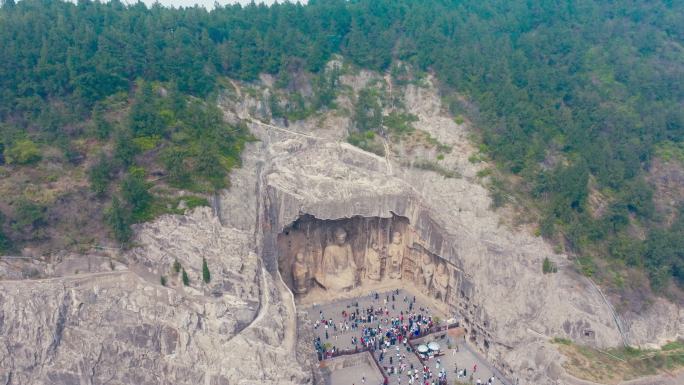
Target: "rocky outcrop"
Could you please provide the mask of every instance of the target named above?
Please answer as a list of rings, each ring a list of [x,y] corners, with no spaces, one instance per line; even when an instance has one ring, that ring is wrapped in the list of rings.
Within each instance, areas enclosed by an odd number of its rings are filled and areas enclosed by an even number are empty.
[[[167,216],[137,229],[136,242],[142,245],[128,254],[129,268],[125,270],[82,274],[40,280],[0,281],[0,384],[223,384],[283,382],[303,383],[302,369],[293,363],[291,373],[279,369],[268,372],[264,369],[292,358],[292,346],[281,347],[285,331],[295,329],[288,324],[291,310],[280,297],[281,291],[261,268],[257,255],[253,251],[253,234],[220,225],[210,208],[202,208],[187,216]],[[190,277],[190,286],[184,286],[172,267],[177,260]],[[202,258],[206,259],[212,275],[211,283],[206,284],[201,281]],[[167,277],[166,286],[161,285],[161,276]]]
[[[656,298],[650,305],[646,306],[644,311],[637,313],[629,312],[624,317],[628,336],[631,344],[644,348],[656,349],[667,343],[684,336],[684,309],[677,305],[662,298]]]

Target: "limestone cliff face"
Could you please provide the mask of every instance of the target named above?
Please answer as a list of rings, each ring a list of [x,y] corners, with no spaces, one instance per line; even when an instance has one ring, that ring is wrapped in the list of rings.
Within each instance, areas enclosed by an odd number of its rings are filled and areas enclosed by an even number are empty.
[[[284,382],[301,383],[306,380],[302,369],[295,365],[286,371],[273,365],[283,357],[291,357],[293,348],[281,348],[285,334],[292,336],[289,313],[272,278],[264,273],[257,256],[253,251],[253,233],[222,226],[209,208],[202,208],[187,216],[169,216],[138,228],[136,240],[141,246],[127,254],[128,268],[115,271],[77,274],[40,280],[0,281],[0,384],[220,384]],[[190,278],[190,286],[185,287],[173,269],[174,261],[179,262]],[[201,282],[202,258],[206,258],[213,278],[208,285]],[[167,280],[166,287],[159,284],[162,274]]]
[[[242,168],[231,174],[231,188],[221,193],[211,208],[200,208],[185,216],[166,216],[136,228],[136,248],[117,256],[117,263],[76,274],[72,267],[80,264],[63,262],[65,269],[45,268],[53,277],[42,280],[0,280],[0,384],[310,384],[316,377],[309,334],[297,332],[297,325],[307,321],[298,316],[293,297],[279,275],[277,235],[304,214],[321,219],[340,219],[355,216],[390,218],[394,215],[405,217],[428,251],[448,261],[459,269],[458,294],[449,299],[450,311],[468,319],[469,326],[487,339],[477,339],[483,354],[521,383],[550,384],[564,383],[560,355],[548,341],[554,337],[569,337],[578,341],[604,347],[620,345],[625,337],[633,344],[657,343],[684,335],[682,311],[669,303],[656,304],[655,311],[624,320],[622,334],[607,302],[592,284],[574,272],[565,255],[557,255],[541,238],[502,226],[502,217],[491,209],[487,191],[474,177],[482,166],[467,161],[472,153],[465,128],[444,114],[435,86],[408,86],[399,90],[407,110],[419,116],[415,126],[452,148],[442,162],[461,176],[447,179],[434,172],[406,167],[408,150],[398,143],[387,144],[388,157],[378,157],[343,142],[350,119],[343,114],[330,113],[286,126],[251,122],[250,127],[258,141],[246,147]],[[227,119],[248,118],[266,113],[262,102],[238,93],[237,101],[223,100]],[[375,76],[365,72],[344,79],[345,84],[357,91]],[[559,273],[546,275],[540,272],[545,256],[558,263]],[[213,277],[208,285],[201,281],[202,258],[206,259]],[[190,286],[184,286],[174,268],[176,260],[190,277]]]

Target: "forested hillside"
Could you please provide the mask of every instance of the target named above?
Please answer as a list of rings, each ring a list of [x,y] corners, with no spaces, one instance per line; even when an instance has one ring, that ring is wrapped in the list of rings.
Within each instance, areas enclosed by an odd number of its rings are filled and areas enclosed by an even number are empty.
[[[146,179],[154,167],[162,167],[171,177],[170,187],[203,193],[226,186],[226,174],[238,161],[243,143],[250,138],[243,127],[230,127],[222,122],[213,105],[227,78],[250,81],[267,72],[284,81],[295,71],[321,72],[332,54],[339,54],[359,67],[396,74],[399,61],[417,70],[433,72],[441,82],[444,97],[455,115],[465,114],[476,124],[481,151],[496,163],[503,175],[516,175],[511,193],[520,194],[538,215],[540,234],[579,256],[586,273],[591,274],[594,258],[645,269],[658,291],[672,280],[684,284],[684,206],[676,198],[669,213],[656,208],[653,186],[647,178],[653,159],[664,154],[680,162],[684,157],[684,2],[676,1],[541,0],[537,1],[481,0],[310,0],[308,5],[228,6],[209,12],[202,8],[175,9],[83,1],[76,4],[53,0],[5,0],[0,13],[0,157],[5,175],[25,173],[51,163],[89,163],[89,203],[109,208],[105,217],[120,240],[126,240],[128,224],[153,216]],[[29,243],[50,220],[50,206],[24,190],[16,189],[0,198],[4,224],[0,247],[6,251]],[[312,108],[326,108],[331,95],[320,93],[321,101]]]

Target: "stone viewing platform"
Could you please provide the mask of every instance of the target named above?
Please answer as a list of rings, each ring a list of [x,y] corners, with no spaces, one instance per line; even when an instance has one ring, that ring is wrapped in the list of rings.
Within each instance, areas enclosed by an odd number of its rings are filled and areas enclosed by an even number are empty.
[[[489,383],[498,384],[510,384],[480,356],[472,351],[467,345],[464,332],[453,319],[446,321],[444,315],[427,304],[425,300],[401,288],[309,307],[306,310],[314,330],[314,345],[328,385],[388,384],[453,384],[455,380],[465,384]],[[440,347],[423,355],[417,352],[428,347]]]

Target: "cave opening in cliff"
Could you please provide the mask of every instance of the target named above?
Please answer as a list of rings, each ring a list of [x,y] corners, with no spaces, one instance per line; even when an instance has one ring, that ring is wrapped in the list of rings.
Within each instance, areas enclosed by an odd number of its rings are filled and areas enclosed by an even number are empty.
[[[358,216],[340,219],[319,219],[310,215],[303,215],[282,231],[277,238],[278,263],[281,276],[300,304],[317,303],[367,294],[372,291],[404,288],[425,296],[446,311],[448,306],[458,295],[459,269],[438,255],[430,251],[426,241],[416,232],[406,217],[393,215],[389,217],[368,217]]]

